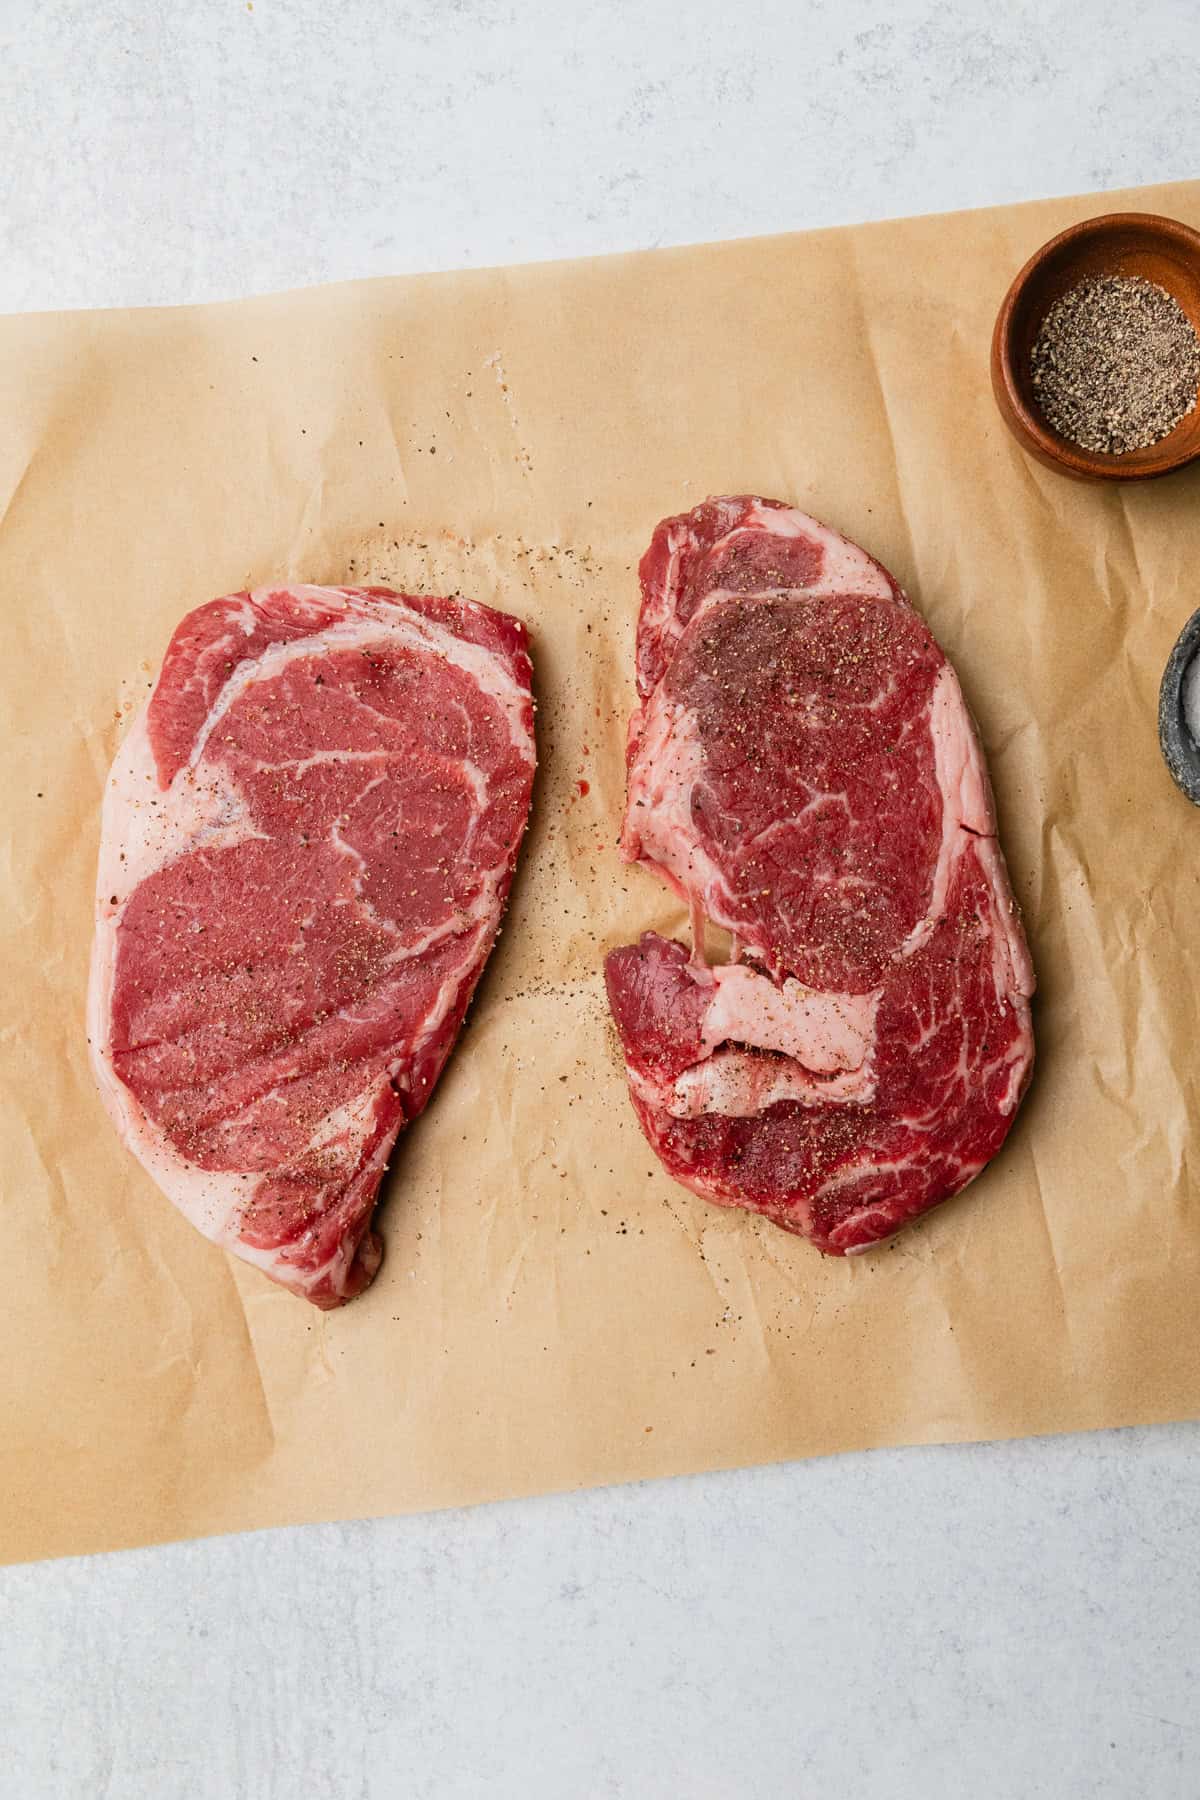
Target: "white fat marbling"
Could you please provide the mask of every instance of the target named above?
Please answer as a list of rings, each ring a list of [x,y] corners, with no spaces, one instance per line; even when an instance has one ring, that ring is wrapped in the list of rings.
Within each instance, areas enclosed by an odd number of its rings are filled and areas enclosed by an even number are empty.
[[[405,1520],[291,1531],[0,1572],[2,1793],[55,1800],[608,1800],[849,1800],[1195,1800],[1200,1790],[1200,1428],[1176,1427],[994,1446],[885,1452]],[[990,0],[743,0],[578,0],[177,0],[0,0],[0,103],[4,157],[0,309],[188,301],[373,273],[562,255],[764,231],[1170,178],[1200,172],[1200,23],[1188,0],[997,5]]]

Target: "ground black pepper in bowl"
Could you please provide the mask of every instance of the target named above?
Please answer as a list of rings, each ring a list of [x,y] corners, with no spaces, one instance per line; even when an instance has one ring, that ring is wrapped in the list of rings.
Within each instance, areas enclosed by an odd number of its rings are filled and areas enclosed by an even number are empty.
[[[1049,308],[1033,345],[1030,374],[1037,404],[1051,427],[1083,450],[1119,455],[1151,446],[1169,434],[1196,405],[1200,383],[1200,337],[1173,296],[1143,277],[1112,275],[1094,276],[1076,283]]]

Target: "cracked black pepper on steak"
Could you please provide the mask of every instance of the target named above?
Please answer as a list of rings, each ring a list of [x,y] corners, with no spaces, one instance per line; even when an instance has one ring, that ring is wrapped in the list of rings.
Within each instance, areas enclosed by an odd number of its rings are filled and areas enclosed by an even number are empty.
[[[1160,442],[1196,405],[1200,373],[1200,337],[1174,297],[1145,278],[1108,275],[1082,280],[1060,297],[1045,315],[1030,357],[1032,381],[1037,402],[1048,423],[1070,442],[1087,451],[1122,455]]]

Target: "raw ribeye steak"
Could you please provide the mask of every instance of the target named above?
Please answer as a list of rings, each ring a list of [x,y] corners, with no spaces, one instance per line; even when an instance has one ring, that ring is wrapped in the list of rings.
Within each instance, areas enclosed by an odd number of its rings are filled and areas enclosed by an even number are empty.
[[[1032,1069],[1032,967],[999,845],[987,771],[954,670],[891,576],[867,554],[812,518],[767,499],[718,498],[659,525],[641,565],[642,600],[637,647],[638,706],[630,725],[623,855],[657,870],[691,905],[693,950],[651,932],[607,957],[606,978],[635,1108],[650,1143],[674,1178],[709,1200],[755,1210],[834,1255],[865,1249],[969,1182],[1001,1148]],[[730,961],[709,967],[703,948],[705,920],[732,934]]]
[[[236,594],[199,607],[178,626],[148,704],[131,727],[112,769],[104,805],[89,1013],[92,1064],[119,1135],[198,1230],[324,1309],[354,1298],[373,1278],[382,1254],[370,1217],[396,1134],[426,1106],[497,933],[529,807],[535,757],[526,628],[513,618],[476,603],[366,589],[293,586]]]

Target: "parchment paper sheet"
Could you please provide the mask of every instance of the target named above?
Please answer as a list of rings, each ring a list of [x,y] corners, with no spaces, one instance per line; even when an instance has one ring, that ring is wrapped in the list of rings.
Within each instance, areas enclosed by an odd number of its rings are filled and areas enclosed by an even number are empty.
[[[1011,273],[1046,235],[1087,214],[1138,205],[1200,223],[1196,184],[582,263],[376,282],[197,309],[11,318],[0,322],[0,589],[4,610],[0,927],[5,958],[3,1141],[5,1303],[0,1315],[0,1557],[22,1559],[294,1521],[384,1513],[867,1446],[1078,1429],[1200,1414],[1200,1214],[1195,1153],[1200,818],[1171,787],[1155,745],[1156,684],[1174,636],[1199,598],[1200,472],[1128,489],[1075,486],[1024,460],[995,415],[986,375],[990,324]],[[1038,1074],[1006,1152],[978,1184],[877,1255],[829,1262],[768,1225],[696,1201],[659,1171],[636,1126],[602,1000],[601,955],[646,927],[683,927],[661,883],[616,858],[639,555],[657,518],[714,493],[748,489],[797,502],[864,543],[903,581],[957,665],[991,759],[1005,847],[1040,973]],[[342,1312],[322,1317],[196,1236],[119,1145],[91,1088],[82,1023],[100,792],[121,728],[185,610],[224,591],[286,577],[461,590],[525,617],[534,632],[542,763],[530,836],[506,929],[434,1103],[397,1155],[381,1220],[387,1260],[371,1292]]]

